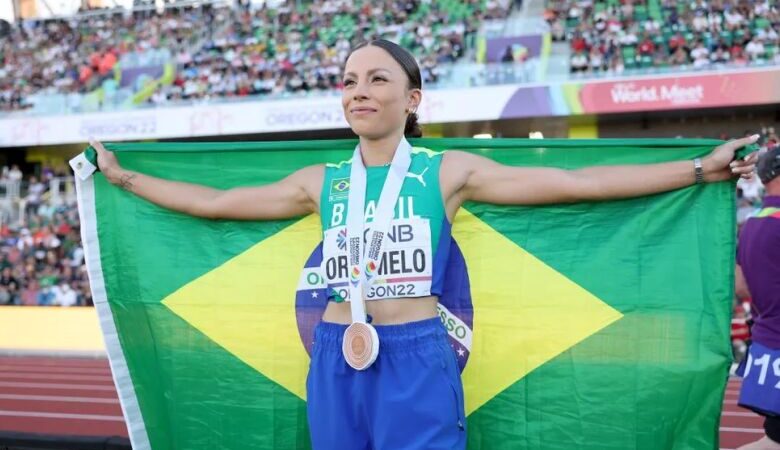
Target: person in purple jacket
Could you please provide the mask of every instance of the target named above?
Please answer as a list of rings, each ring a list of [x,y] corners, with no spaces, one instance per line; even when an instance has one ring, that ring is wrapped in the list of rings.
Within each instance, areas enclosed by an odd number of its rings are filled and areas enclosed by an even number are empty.
[[[752,329],[752,342],[745,360],[738,371],[744,377],[738,404],[765,416],[764,429],[766,435],[759,440],[742,446],[739,450],[780,449],[780,147],[776,147],[760,156],[756,167],[758,176],[765,185],[766,193],[762,208],[757,214],[747,220],[739,236],[736,272],[736,292],[739,297],[751,297],[754,322]]]

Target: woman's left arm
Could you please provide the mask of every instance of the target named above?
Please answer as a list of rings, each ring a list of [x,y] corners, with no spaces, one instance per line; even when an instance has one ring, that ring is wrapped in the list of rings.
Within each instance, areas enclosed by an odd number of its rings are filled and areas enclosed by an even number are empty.
[[[690,160],[640,165],[598,166],[574,170],[550,168],[516,167],[503,165],[484,157],[458,151],[444,163],[452,167],[458,166],[459,180],[456,190],[460,201],[470,200],[490,203],[523,205],[580,202],[635,197],[677,189],[694,184],[696,180],[694,162]],[[709,155],[702,159],[704,182],[722,181],[738,176],[751,177],[757,157],[757,152],[742,160],[734,160],[736,150],[757,141],[758,135],[749,137],[729,141],[719,146]]]

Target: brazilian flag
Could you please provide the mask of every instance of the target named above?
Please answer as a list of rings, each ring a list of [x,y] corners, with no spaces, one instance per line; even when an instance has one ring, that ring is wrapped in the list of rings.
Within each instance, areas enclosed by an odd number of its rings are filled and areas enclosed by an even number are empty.
[[[734,183],[722,181],[629,200],[531,207],[465,204],[452,226],[457,248],[439,310],[460,363],[465,387],[470,449],[717,449],[718,421],[731,359],[729,336],[735,245]],[[317,216],[270,222],[204,220],[165,210],[109,184],[99,171],[89,176],[89,160],[82,155],[72,162],[80,178],[77,188],[89,274],[111,364],[134,449],[308,449],[305,385],[312,331],[326,302],[316,256],[322,235]],[[356,143],[352,140],[282,142],[133,144],[108,145],[126,168],[167,179],[198,183],[222,189],[271,183],[306,165],[349,159]],[[411,144],[437,151],[456,149],[477,153],[507,165],[577,168],[593,165],[652,163],[706,156],[720,140],[522,140],[420,139]]]

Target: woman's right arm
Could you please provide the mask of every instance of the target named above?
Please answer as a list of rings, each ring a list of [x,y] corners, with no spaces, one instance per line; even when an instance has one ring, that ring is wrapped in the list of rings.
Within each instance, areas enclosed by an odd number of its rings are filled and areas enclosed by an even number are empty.
[[[195,184],[165,180],[125,169],[120,166],[114,154],[106,150],[100,142],[92,141],[91,145],[97,151],[99,168],[110,182],[151,202],[168,209],[194,216],[212,219],[256,220],[273,220],[290,218],[319,212],[319,195],[324,174],[324,165],[318,165],[306,167],[277,182],[262,186],[233,188],[228,190],[222,190]]]

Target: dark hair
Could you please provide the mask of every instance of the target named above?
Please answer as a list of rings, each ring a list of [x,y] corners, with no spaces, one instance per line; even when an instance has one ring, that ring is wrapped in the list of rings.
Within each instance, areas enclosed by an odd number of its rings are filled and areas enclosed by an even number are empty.
[[[374,46],[379,47],[386,51],[403,69],[408,79],[408,88],[413,89],[422,89],[422,79],[420,69],[413,55],[403,48],[393,42],[383,39],[374,39],[376,40],[365,41],[352,48],[347,58],[359,49],[369,46]],[[404,132],[405,137],[422,137],[422,130],[418,122],[418,116],[415,111],[407,116]]]
[[[756,171],[759,178],[763,184],[767,184],[780,175],[780,146],[775,146],[759,156],[756,166]]]

